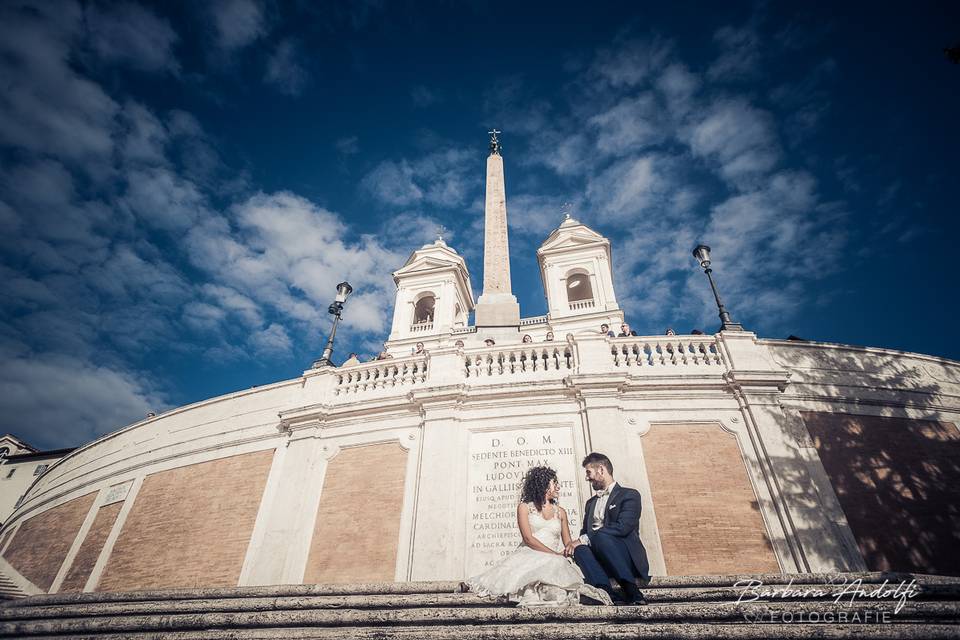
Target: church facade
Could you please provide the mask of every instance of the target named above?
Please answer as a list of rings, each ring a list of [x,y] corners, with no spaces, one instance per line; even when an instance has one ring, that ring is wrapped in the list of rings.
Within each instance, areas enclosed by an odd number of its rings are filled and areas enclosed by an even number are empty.
[[[465,260],[441,239],[416,250],[394,274],[397,296],[385,359],[348,366],[311,368],[296,378],[207,400],[142,420],[70,452],[39,476],[0,530],[0,569],[26,593],[113,591],[150,588],[462,579],[490,565],[519,542],[514,519],[518,483],[529,466],[549,463],[561,476],[561,500],[576,527],[589,490],[579,464],[586,452],[603,451],[613,460],[617,480],[642,494],[641,534],[655,575],[727,574],[899,570],[960,575],[960,362],[918,354],[848,345],[767,339],[745,330],[703,335],[609,337],[598,330],[602,323],[616,329],[624,318],[614,293],[610,241],[569,216],[543,242],[537,253],[549,313],[524,319],[511,289],[503,163],[495,136],[487,162],[483,292],[475,299]]]

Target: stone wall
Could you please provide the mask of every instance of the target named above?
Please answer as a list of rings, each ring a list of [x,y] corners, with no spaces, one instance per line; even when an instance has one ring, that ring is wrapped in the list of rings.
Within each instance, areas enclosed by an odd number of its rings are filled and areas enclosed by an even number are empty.
[[[99,508],[93,522],[82,543],[60,587],[58,592],[77,592],[82,591],[99,557],[108,536],[115,523],[123,502],[117,502]]]
[[[393,581],[395,576],[401,512],[403,505],[407,453],[398,443],[383,443],[347,448],[341,451],[328,463],[304,579],[304,583]]]
[[[869,570],[880,571],[904,571],[960,575],[960,464],[960,432],[954,424],[925,420],[816,412],[802,412],[803,417]]]
[[[87,515],[96,497],[96,492],[91,492],[48,510],[27,520],[21,525],[4,554],[4,558],[22,575],[43,591],[49,590]]]
[[[146,477],[125,522],[97,587],[97,591],[111,591],[156,588],[237,586],[242,566],[274,453],[273,448],[162,471]]]
[[[725,431],[718,425],[672,424],[654,426],[641,438],[664,556],[667,575],[683,575],[779,572],[779,567],[768,538],[754,491],[750,483],[735,436]]]

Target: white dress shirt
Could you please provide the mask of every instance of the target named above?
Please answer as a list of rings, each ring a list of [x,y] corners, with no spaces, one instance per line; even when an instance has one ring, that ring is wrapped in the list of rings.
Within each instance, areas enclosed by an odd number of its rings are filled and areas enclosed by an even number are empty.
[[[592,514],[590,516],[591,520],[589,524],[591,530],[595,531],[602,528],[606,512],[610,494],[618,484],[614,481],[605,489],[596,492],[597,499],[594,505]],[[590,544],[588,535],[584,534],[580,538],[581,543],[588,545]]]

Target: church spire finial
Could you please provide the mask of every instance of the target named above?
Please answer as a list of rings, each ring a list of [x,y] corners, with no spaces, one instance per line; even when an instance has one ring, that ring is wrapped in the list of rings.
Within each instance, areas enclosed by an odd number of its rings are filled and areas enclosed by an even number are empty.
[[[498,134],[503,133],[495,128],[488,132],[491,136],[490,143],[490,151],[491,155],[500,155],[502,148],[499,140],[497,137]]]

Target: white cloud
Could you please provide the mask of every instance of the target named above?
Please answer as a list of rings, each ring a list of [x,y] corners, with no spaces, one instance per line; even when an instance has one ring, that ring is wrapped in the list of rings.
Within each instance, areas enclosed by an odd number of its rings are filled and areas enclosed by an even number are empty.
[[[130,171],[127,175],[127,190],[123,197],[124,204],[139,218],[151,226],[169,231],[184,229],[194,224],[198,219],[207,215],[206,198],[192,182],[183,178],[172,170],[163,168],[149,168]]]
[[[790,313],[809,296],[804,293],[806,284],[836,271],[846,240],[843,211],[834,204],[822,202],[817,194],[815,178],[803,171],[788,171],[773,175],[762,189],[734,196],[714,207],[703,237],[708,239],[716,259],[725,297],[738,304],[742,315],[749,312],[754,317]],[[749,310],[742,306],[748,299],[750,303]]]
[[[5,89],[0,94],[0,143],[70,161],[90,173],[100,173],[109,162],[113,146],[111,131],[118,106],[98,85],[78,75],[70,66],[71,45],[82,29],[82,15],[78,6],[72,3],[41,3],[33,6],[4,3],[0,7],[0,81]]]
[[[186,304],[183,309],[182,315],[185,322],[195,329],[199,329],[205,331],[214,331],[219,329],[223,320],[226,318],[226,313],[219,307],[206,303],[194,301]]]
[[[335,141],[335,146],[340,153],[344,155],[354,155],[359,153],[359,140],[358,136],[354,135],[352,136],[347,136],[340,138]]]
[[[715,163],[722,177],[738,187],[749,186],[762,176],[776,167],[780,159],[780,150],[776,136],[773,118],[768,112],[755,108],[743,99],[722,99],[713,103],[690,133],[690,145],[694,153]]]
[[[399,206],[407,206],[418,202],[424,198],[423,192],[415,183],[413,177],[413,168],[405,159],[398,162],[390,161],[383,161],[361,180],[361,186],[377,199],[387,204]]]
[[[448,207],[462,206],[466,202],[471,190],[482,184],[478,169],[479,163],[471,163],[472,154],[463,150],[448,148],[428,154],[413,162],[404,159],[383,161],[379,164],[361,180],[361,187],[379,201],[388,205],[404,207],[424,202],[435,206]]]
[[[267,61],[267,66],[264,78],[265,82],[276,87],[282,93],[292,96],[299,96],[309,81],[309,74],[303,66],[300,61],[304,56],[296,42],[288,39],[280,42]]]
[[[530,236],[533,241],[539,245],[563,220],[563,206],[567,201],[561,196],[555,196],[531,194],[521,194],[510,198],[507,204],[508,208],[508,221],[512,232]],[[571,202],[571,216],[580,219],[576,211],[580,208]]]
[[[647,39],[622,42],[613,47],[599,50],[591,69],[592,73],[604,83],[616,89],[635,87],[649,79],[651,75],[664,67],[672,52],[672,43],[655,36]]]
[[[84,444],[95,438],[146,416],[147,412],[163,410],[168,406],[165,398],[153,389],[142,374],[136,375],[131,371],[92,364],[86,359],[48,353],[32,353],[26,357],[7,354],[0,358],[0,414],[18,417],[13,427],[35,446],[50,448]]]
[[[436,240],[439,228],[444,226],[443,235],[444,241],[449,245],[454,246],[457,237],[455,232],[444,225],[438,218],[414,211],[405,211],[386,217],[379,236],[385,245],[401,253],[408,253]],[[392,268],[400,268],[399,264]]]
[[[284,328],[278,324],[274,323],[266,328],[251,335],[249,342],[254,349],[258,354],[272,356],[290,354],[292,347],[292,341]]]
[[[291,193],[282,192],[273,194],[257,194],[235,206],[233,226],[226,218],[209,217],[189,232],[186,241],[192,261],[209,273],[219,283],[241,293],[262,309],[267,307],[312,331],[326,323],[325,311],[335,292],[335,283],[347,279],[357,291],[350,300],[349,324],[362,331],[382,331],[386,325],[386,312],[393,302],[393,285],[389,270],[402,263],[403,256],[385,249],[374,237],[365,236],[353,243],[345,243],[346,228],[339,216]]]
[[[125,64],[134,68],[146,71],[169,71],[175,73],[179,72],[179,65],[172,51],[178,37],[168,22],[138,4],[125,2],[118,4],[91,4],[86,11],[86,23],[91,46],[105,62]]]
[[[264,35],[267,31],[263,6],[255,0],[216,0],[211,6],[213,21],[219,44],[224,49],[230,51],[248,46]]]
[[[652,155],[626,158],[615,163],[588,182],[586,193],[588,200],[598,216],[605,220],[623,222],[647,210],[662,199],[667,191],[668,179],[658,168],[662,158]]]
[[[167,130],[157,117],[148,109],[142,105],[131,102],[125,104],[120,119],[122,126],[122,141],[120,150],[125,160],[131,163],[158,164],[166,164],[165,148],[168,138]]]
[[[617,156],[638,152],[649,146],[663,141],[668,131],[659,115],[663,112],[663,107],[657,101],[652,93],[647,92],[634,97],[622,99],[610,109],[591,118],[589,123],[596,128],[596,147],[600,152],[608,155]]]
[[[713,81],[718,82],[751,79],[756,76],[760,69],[760,46],[759,37],[753,25],[739,28],[726,26],[717,30],[714,35],[714,39],[721,49],[721,54],[707,70],[707,75]]]
[[[259,305],[250,298],[230,287],[213,284],[206,284],[201,287],[202,292],[220,305],[221,309],[235,314],[245,325],[253,327],[260,326],[263,322],[263,316]]]
[[[702,83],[699,77],[689,71],[685,65],[678,63],[673,63],[668,66],[656,81],[656,86],[663,96],[666,102],[666,113],[677,118],[682,118],[688,116],[695,106],[693,100],[701,88]]]

